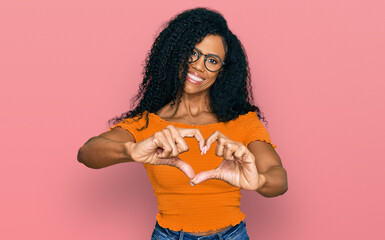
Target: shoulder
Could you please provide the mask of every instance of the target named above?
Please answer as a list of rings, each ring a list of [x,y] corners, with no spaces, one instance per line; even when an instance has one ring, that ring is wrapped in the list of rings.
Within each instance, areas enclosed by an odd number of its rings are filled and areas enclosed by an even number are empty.
[[[115,129],[119,129],[118,131],[122,130],[123,131],[128,131],[135,139],[138,142],[152,135],[160,130],[164,124],[156,119],[153,115],[153,114],[146,112],[142,112],[144,113],[139,114],[134,117],[125,119],[112,126],[109,131],[114,131]]]
[[[235,134],[237,134],[241,138],[246,147],[250,143],[257,140],[266,142],[270,144],[274,148],[276,148],[276,145],[272,144],[270,136],[267,130],[263,124],[258,117],[257,113],[253,112],[248,112],[247,114],[241,115],[236,119],[232,121],[231,125],[229,126]]]
[[[143,112],[143,113],[136,115],[135,117],[124,119],[110,127],[110,131],[114,130],[117,128],[125,129],[126,130],[135,135],[134,133],[140,131],[148,126],[148,123],[149,121],[147,112]]]
[[[107,131],[99,135],[102,137],[104,137],[114,141],[121,142],[126,142],[130,141],[132,142],[136,142],[136,140],[134,136],[130,131],[124,130],[124,129],[120,127],[117,127],[115,128],[109,130],[111,131]]]
[[[257,113],[253,112],[248,112],[248,113],[241,115],[237,116],[239,117],[235,119],[230,121],[231,123],[240,124],[252,124],[264,127],[261,121],[259,119]]]
[[[235,131],[239,131],[244,132],[247,134],[248,131],[252,131],[259,128],[264,128],[263,124],[258,117],[257,113],[253,112],[249,112],[247,113],[239,116],[235,119],[231,120],[226,125]]]
[[[142,112],[144,113],[140,113],[133,117],[124,119],[117,123],[111,128],[113,128],[117,126],[127,126],[131,125],[136,127],[140,127],[142,125],[147,123],[149,119],[148,116],[150,115],[146,112]]]

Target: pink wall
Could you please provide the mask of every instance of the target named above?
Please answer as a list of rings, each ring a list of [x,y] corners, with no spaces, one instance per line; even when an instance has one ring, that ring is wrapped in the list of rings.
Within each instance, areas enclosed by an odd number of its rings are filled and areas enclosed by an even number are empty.
[[[0,56],[1,172],[0,239],[149,239],[155,222],[156,205],[152,190],[143,167],[135,164],[122,164],[99,170],[88,169],[76,161],[77,150],[87,139],[107,130],[106,120],[128,109],[130,99],[135,93],[140,80],[144,57],[161,25],[170,18],[184,9],[199,6],[212,7],[222,12],[227,19],[230,27],[241,39],[249,56],[256,99],[269,121],[268,129],[289,175],[289,190],[284,196],[268,199],[253,192],[245,192],[241,207],[247,216],[248,231],[252,239],[278,240],[371,239],[385,239],[383,224],[385,219],[384,169],[385,75],[385,2],[381,0],[365,1],[354,0],[312,1],[299,0],[287,1],[212,1],[102,1],[80,0],[58,1],[38,0],[34,1],[1,1],[0,6]]]

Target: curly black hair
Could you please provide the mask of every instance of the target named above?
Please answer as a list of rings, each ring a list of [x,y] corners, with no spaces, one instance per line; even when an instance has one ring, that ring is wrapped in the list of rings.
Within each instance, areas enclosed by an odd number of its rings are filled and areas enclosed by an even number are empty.
[[[219,122],[227,122],[251,111],[256,112],[259,119],[265,120],[262,113],[259,108],[252,103],[253,99],[250,81],[250,72],[247,59],[244,48],[238,39],[229,29],[226,21],[222,15],[216,11],[205,8],[195,8],[183,12],[171,19],[155,40],[151,50],[147,56],[143,73],[143,80],[139,87],[139,91],[134,99],[133,104],[134,109],[124,113],[119,117],[112,118],[108,122],[115,124],[125,119],[137,116],[142,119],[144,111],[147,112],[146,116],[147,124],[142,129],[146,128],[148,124],[148,113],[155,113],[171,101],[174,106],[176,101],[179,102],[183,91],[177,91],[184,88],[185,80],[187,75],[188,67],[187,59],[196,44],[200,42],[206,35],[211,34],[218,35],[222,37],[225,49],[225,65],[210,89],[211,104],[211,108],[216,115]],[[181,65],[183,70],[180,78]]]

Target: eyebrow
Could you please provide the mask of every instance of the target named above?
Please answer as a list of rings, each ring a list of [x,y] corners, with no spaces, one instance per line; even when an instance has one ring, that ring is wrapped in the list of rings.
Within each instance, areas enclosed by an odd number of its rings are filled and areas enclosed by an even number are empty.
[[[197,49],[203,54],[206,55],[211,55],[216,56],[221,59],[223,58],[219,57],[219,55],[210,53],[206,54],[204,53],[199,49],[195,47]]]

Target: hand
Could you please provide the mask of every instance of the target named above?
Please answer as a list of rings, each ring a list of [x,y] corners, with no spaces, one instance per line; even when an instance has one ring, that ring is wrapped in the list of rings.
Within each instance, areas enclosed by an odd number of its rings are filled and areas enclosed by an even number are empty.
[[[137,162],[155,165],[167,165],[175,167],[179,169],[187,175],[191,180],[195,175],[195,174],[191,166],[178,157],[178,155],[189,150],[189,147],[183,138],[188,137],[194,137],[198,141],[201,151],[202,151],[204,143],[204,139],[199,129],[187,129],[174,127],[173,125],[170,125],[156,133],[152,136],[137,143],[133,143],[129,146],[132,159]]]
[[[259,175],[257,169],[254,156],[248,149],[248,148],[241,143],[233,141],[218,131],[216,131],[206,139],[206,144],[203,149],[204,153],[208,150],[215,141],[217,141],[217,145],[215,150],[215,154],[220,157],[224,157],[222,163],[215,169],[198,173],[191,181],[194,184],[198,184],[209,179],[217,179],[222,180],[236,187],[248,190],[256,190],[265,183],[266,179],[263,175]]]

